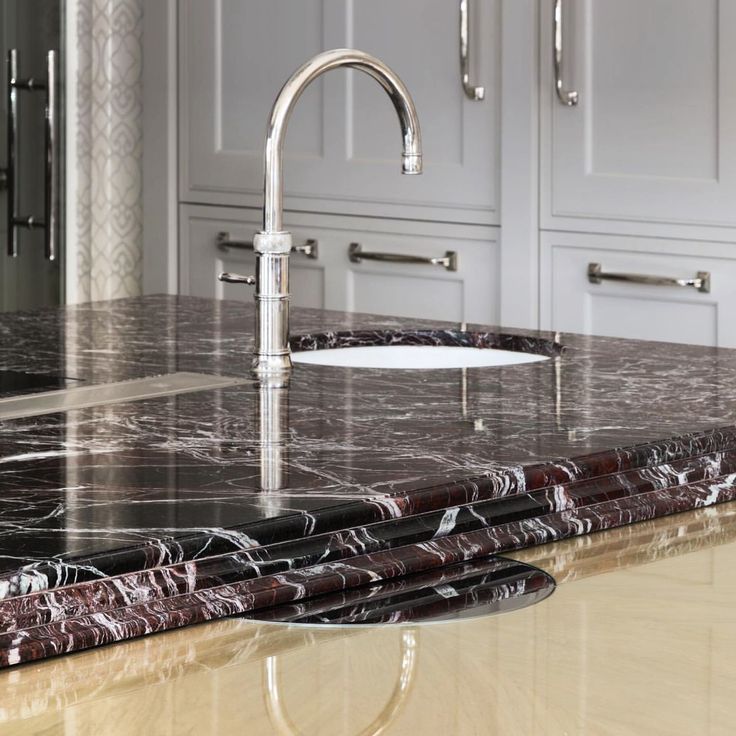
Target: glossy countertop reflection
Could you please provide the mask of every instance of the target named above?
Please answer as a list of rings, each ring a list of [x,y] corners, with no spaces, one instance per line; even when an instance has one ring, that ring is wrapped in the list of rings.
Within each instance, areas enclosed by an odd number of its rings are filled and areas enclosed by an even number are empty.
[[[376,734],[584,734],[711,735],[733,733],[733,693],[736,686],[736,502],[521,551],[513,556],[541,567],[558,580],[555,594],[533,607],[473,620],[413,626],[348,627],[290,626],[229,619],[0,672],[0,734],[133,735],[311,734],[345,736]]]
[[[512,330],[503,333],[521,343],[560,341],[566,350],[560,357],[528,365],[466,370],[364,370],[297,365],[284,395],[274,395],[284,414],[281,444],[262,439],[264,393],[250,383],[219,389],[4,421],[0,431],[0,457],[5,485],[0,504],[0,573],[12,577],[25,566],[83,559],[110,550],[151,545],[181,535],[203,535],[202,547],[210,545],[213,530],[234,529],[276,518],[299,517],[309,526],[320,511],[362,501],[395,516],[397,496],[478,477],[514,478],[534,463],[564,463],[568,473],[579,456],[731,425],[736,398],[736,350]],[[151,296],[142,298],[93,303],[40,312],[0,315],[2,369],[76,379],[89,386],[183,371],[248,379],[252,345],[253,305],[187,297]],[[442,326],[426,321],[303,309],[292,310],[293,335],[353,334],[353,343],[385,330],[428,330]]]

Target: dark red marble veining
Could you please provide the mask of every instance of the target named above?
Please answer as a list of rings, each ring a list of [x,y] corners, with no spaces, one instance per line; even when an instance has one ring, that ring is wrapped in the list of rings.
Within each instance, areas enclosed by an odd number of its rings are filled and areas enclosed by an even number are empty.
[[[0,665],[18,663],[228,615],[256,615],[271,606],[296,606],[308,616],[315,596],[334,595],[336,606],[315,613],[328,619],[388,614],[369,605],[370,593],[356,589],[524,547],[732,500],[736,462],[736,351],[471,326],[463,330],[427,322],[294,309],[294,350],[370,344],[446,344],[536,352],[550,360],[505,368],[428,371],[394,371],[298,366],[279,396],[285,423],[277,443],[263,437],[263,388],[250,382],[217,390],[0,422]],[[87,385],[181,371],[247,377],[251,346],[252,305],[158,296],[30,314],[0,315],[0,369],[50,376],[72,376]],[[337,604],[367,595],[361,610]],[[430,609],[452,606],[427,599]]]
[[[0,635],[0,666],[17,664],[213,619],[285,604],[471,560],[510,550],[603,530],[626,524],[736,499],[736,476],[732,475],[686,486],[643,494],[632,499],[624,507],[616,500],[485,529],[367,555],[359,555],[344,561],[323,564],[157,600],[19,630]]]
[[[290,561],[302,556],[311,547],[302,540],[331,532],[409,517],[485,500],[506,498],[505,513],[535,515],[560,505],[559,492],[552,485],[591,480],[590,487],[602,493],[634,487],[650,491],[659,467],[665,482],[680,483],[697,479],[697,474],[729,472],[733,465],[733,453],[715,454],[713,450],[736,450],[736,429],[728,428],[584,456],[573,461],[562,459],[523,468],[520,472],[499,472],[491,476],[466,479],[392,496],[388,499],[368,499],[318,509],[298,515],[290,514],[232,528],[227,534],[200,533],[109,551],[85,558],[34,564],[0,575],[0,601],[3,596],[3,583],[11,593],[43,590],[198,559],[206,549],[207,557],[220,556],[294,540],[299,551],[284,558]],[[583,485],[578,492],[562,496],[570,506],[579,503],[573,499],[586,489]],[[323,553],[323,541],[318,539],[311,548]],[[261,560],[257,554],[244,556],[250,562]]]
[[[736,450],[720,453],[712,453],[670,463],[557,485],[525,493],[515,493],[477,502],[336,531],[153,568],[85,582],[13,597],[0,602],[0,631],[11,631],[111,609],[186,593],[299,568],[473,531],[608,501],[620,501],[622,505],[642,494],[715,478],[736,472]]]

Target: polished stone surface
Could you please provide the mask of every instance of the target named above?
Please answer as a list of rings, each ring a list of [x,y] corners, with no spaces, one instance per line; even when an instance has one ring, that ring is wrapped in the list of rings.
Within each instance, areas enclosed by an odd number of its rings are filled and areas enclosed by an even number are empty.
[[[733,732],[733,693],[736,682],[736,629],[732,623],[736,592],[736,504],[727,504],[524,550],[516,555],[546,569],[561,581],[553,595],[537,605],[505,615],[430,625],[331,628],[257,623],[241,619],[229,619],[0,672],[0,733],[78,736],[172,736],[193,732],[201,736],[298,734],[327,736],[480,734],[593,734],[665,736],[727,736]]]
[[[9,664],[326,593],[336,593],[350,585],[394,577],[732,499],[736,493],[736,431],[730,425],[736,400],[736,351],[611,339],[474,328],[462,330],[417,321],[294,309],[292,327],[295,349],[368,344],[449,344],[494,347],[546,354],[551,360],[507,367],[426,371],[391,371],[298,365],[287,388],[241,385],[217,390],[6,421],[0,427],[0,467],[4,488],[0,502],[0,663]],[[90,385],[183,371],[247,377],[253,316],[251,305],[190,298],[149,297],[25,315],[0,315],[1,369],[74,377]]]
[[[257,389],[249,386],[12,421],[0,427],[0,456],[5,488],[0,504],[0,569],[11,570],[32,560],[73,557],[188,532],[228,527],[369,498],[396,514],[386,496],[499,472],[516,476],[523,466],[653,441],[730,424],[736,396],[736,351],[598,338],[562,336],[567,352],[555,361],[506,368],[407,372],[296,366],[288,393],[288,429],[281,459],[282,489],[263,491]],[[181,371],[247,376],[252,338],[252,306],[191,298],[151,297],[19,315],[0,315],[1,367],[75,377],[92,384]],[[429,327],[416,321],[294,309],[293,333],[320,333],[340,328]]]

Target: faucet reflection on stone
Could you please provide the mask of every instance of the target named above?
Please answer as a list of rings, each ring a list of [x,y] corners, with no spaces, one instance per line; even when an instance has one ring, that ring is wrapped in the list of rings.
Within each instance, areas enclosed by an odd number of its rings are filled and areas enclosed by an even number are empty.
[[[323,73],[341,67],[355,68],[368,74],[378,82],[390,97],[399,118],[403,142],[402,174],[420,174],[422,170],[421,137],[415,106],[407,89],[397,75],[381,61],[361,51],[348,49],[337,49],[320,53],[298,69],[285,84],[277,96],[269,118],[265,149],[265,166],[263,230],[255,235],[256,278],[223,273],[219,275],[220,280],[236,283],[256,284],[256,311],[254,371],[259,376],[286,374],[291,368],[289,345],[289,258],[292,242],[291,234],[283,229],[283,146],[288,121],[296,102],[308,84]]]
[[[276,376],[265,376],[257,382],[258,400],[256,407],[256,424],[260,461],[260,485],[262,491],[276,491],[288,487],[289,390],[288,381]],[[261,501],[269,516],[277,514],[280,510],[281,498],[269,495]]]

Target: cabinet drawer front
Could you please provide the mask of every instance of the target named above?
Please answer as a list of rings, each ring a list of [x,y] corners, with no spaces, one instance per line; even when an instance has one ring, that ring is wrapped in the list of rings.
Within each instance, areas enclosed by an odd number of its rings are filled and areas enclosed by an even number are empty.
[[[382,258],[387,256],[393,260],[363,260],[359,263],[347,260],[346,308],[351,311],[463,322],[497,323],[498,319],[498,244],[494,241],[474,242],[451,236],[429,236],[379,232],[355,233],[353,242],[360,246],[361,253],[376,254]],[[445,264],[401,262],[402,258],[419,258],[444,260]],[[450,259],[457,270],[448,269]]]
[[[285,221],[297,244],[313,238],[318,244],[318,258],[310,258],[300,253],[292,253],[290,271],[291,302],[296,306],[486,324],[497,323],[499,314],[499,254],[496,227],[466,226],[286,212]],[[180,289],[182,293],[205,297],[249,300],[253,298],[253,287],[220,283],[217,279],[218,272],[227,271],[248,275],[254,273],[255,257],[251,250],[229,246],[217,236],[226,232],[231,240],[250,241],[260,226],[260,212],[253,210],[185,205],[181,207],[181,250]],[[444,258],[448,251],[454,253],[453,271],[439,264],[400,262],[407,257]],[[390,254],[391,261],[365,259],[358,263],[350,260],[351,243],[359,243],[364,254]]]
[[[736,330],[729,316],[736,308],[736,261],[723,256],[736,256],[736,245],[565,233],[542,233],[542,327],[555,330],[638,339],[671,341],[709,346],[736,347]],[[588,273],[592,264],[597,264],[602,279]]]

